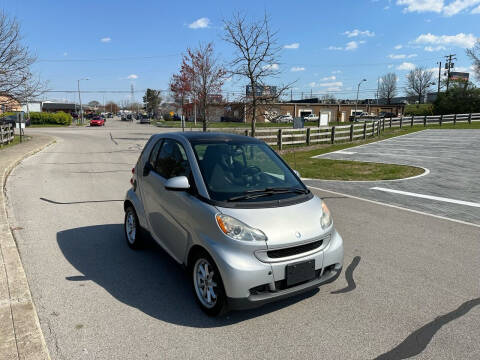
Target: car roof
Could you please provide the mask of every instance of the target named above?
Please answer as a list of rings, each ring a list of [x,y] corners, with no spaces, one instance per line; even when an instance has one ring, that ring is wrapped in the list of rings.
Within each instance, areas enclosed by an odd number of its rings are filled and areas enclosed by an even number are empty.
[[[160,133],[161,137],[170,137],[168,136],[177,137],[181,137],[185,138],[188,142],[207,142],[211,141],[218,142],[224,142],[261,143],[265,143],[258,139],[251,137],[229,133],[213,132],[189,131],[191,132],[177,132],[161,134]]]

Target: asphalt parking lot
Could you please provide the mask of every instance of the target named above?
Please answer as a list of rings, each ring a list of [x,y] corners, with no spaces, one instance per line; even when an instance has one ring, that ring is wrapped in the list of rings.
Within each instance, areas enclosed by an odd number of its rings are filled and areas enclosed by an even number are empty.
[[[123,233],[123,197],[129,185],[131,169],[150,134],[165,130],[143,125],[108,121],[105,128],[40,129],[35,131],[56,136],[57,143],[23,161],[9,177],[6,188],[9,215],[41,324],[52,359],[205,359],[220,358],[243,359],[478,359],[480,352],[480,296],[477,277],[480,272],[478,227],[467,225],[327,192],[313,190],[327,202],[345,245],[345,271],[337,281],[300,296],[252,310],[232,313],[220,318],[208,318],[196,306],[187,276],[179,265],[153,243],[137,253],[127,247]]]
[[[479,158],[480,150],[480,130],[425,130],[423,131],[318,156],[322,158],[401,164],[422,167],[426,169],[426,173],[416,178],[396,181],[361,182],[329,181],[306,181],[309,185],[329,190],[378,201],[436,215],[480,225],[480,188],[479,184],[480,164]]]

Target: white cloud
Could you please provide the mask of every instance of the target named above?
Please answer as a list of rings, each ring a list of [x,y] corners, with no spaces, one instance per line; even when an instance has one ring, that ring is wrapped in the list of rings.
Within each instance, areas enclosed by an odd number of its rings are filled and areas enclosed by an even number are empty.
[[[331,81],[336,80],[336,76],[332,76],[334,75],[326,77],[325,77],[320,80],[324,81]]]
[[[314,87],[318,86],[317,85],[317,83],[315,82],[310,82],[308,85],[313,88]]]
[[[398,66],[397,67],[396,69],[399,70],[408,71],[412,70],[416,68],[415,64],[408,62],[404,62]]]
[[[387,67],[390,69],[393,68],[394,65],[393,64],[389,64]]]
[[[397,0],[396,4],[402,6],[407,6],[404,8],[404,12],[435,12],[439,13],[442,11],[444,4],[444,0]]]
[[[395,50],[399,50],[403,48],[403,45],[399,44],[400,45],[396,45],[394,48]]]
[[[368,30],[363,31],[356,29],[355,30],[349,31],[345,31],[343,34],[350,38],[352,37],[363,36],[370,37],[374,37],[375,35],[375,33]]]
[[[263,69],[276,70],[280,69],[279,68],[279,65],[275,63],[273,64],[271,64],[263,66]]]
[[[130,80],[138,79],[138,75],[134,74],[129,74],[131,75],[127,76],[127,79],[132,79]]]
[[[340,70],[335,70],[330,73],[335,74],[339,74],[343,72]]]
[[[448,16],[452,16],[457,14],[467,9],[480,3],[480,0],[455,0],[443,8],[443,11],[444,15]]]
[[[464,48],[469,48],[473,47],[476,41],[476,37],[472,34],[460,33],[456,35],[441,35],[437,36],[430,33],[422,34],[415,39],[414,43],[421,44],[426,44],[446,46],[454,46]]]
[[[437,51],[446,50],[445,46],[440,45],[438,46],[433,47],[431,46],[427,46],[423,49],[428,52],[433,52]]]
[[[330,46],[329,45],[328,50],[343,50],[343,47],[334,46]]]
[[[284,45],[284,48],[287,49],[298,49],[300,45],[299,43],[294,43],[290,44]]]
[[[68,52],[64,52],[63,55],[64,56],[68,56]]]
[[[322,87],[341,87],[343,86],[343,82],[339,81],[335,82],[333,82],[321,83],[317,84],[317,86]]]
[[[341,91],[341,87],[328,87],[326,90],[329,92]]]
[[[100,41],[104,43],[108,43],[112,40],[111,39],[110,37],[103,37],[105,38],[101,38]]]
[[[358,43],[355,41],[351,41],[347,43],[345,49],[346,51],[350,51],[354,50],[358,48]]]
[[[417,57],[417,54],[408,54],[410,55],[402,54],[390,54],[387,56],[391,59],[405,59],[410,58]]]
[[[297,72],[303,71],[307,70],[303,67],[292,67],[291,70],[293,72]]]
[[[188,27],[192,29],[197,29],[208,28],[210,24],[210,20],[208,18],[204,17],[202,17],[189,24]]]
[[[448,17],[458,14],[466,10],[470,9],[478,4],[480,4],[480,0],[457,0],[449,1],[447,4],[445,0],[397,0],[396,4],[404,7],[404,12],[419,12],[417,13],[431,12],[440,13]],[[471,11],[471,13],[480,13],[480,6]]]

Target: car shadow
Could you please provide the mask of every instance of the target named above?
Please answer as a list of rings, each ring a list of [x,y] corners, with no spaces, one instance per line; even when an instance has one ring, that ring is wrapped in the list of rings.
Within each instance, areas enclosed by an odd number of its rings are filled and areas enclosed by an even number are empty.
[[[126,244],[123,229],[123,224],[108,224],[76,228],[63,231],[57,233],[57,242],[65,258],[83,275],[67,276],[65,281],[75,281],[79,282],[92,281],[102,287],[118,300],[128,305],[136,308],[148,315],[160,320],[180,325],[201,328],[221,327],[240,322],[278,310],[303,300],[318,293],[318,289],[284,300],[266,305],[258,309],[231,312],[224,316],[213,318],[206,316],[200,309],[196,303],[188,274],[181,265],[177,263],[151,239],[146,241],[144,246],[141,250],[133,251]]]

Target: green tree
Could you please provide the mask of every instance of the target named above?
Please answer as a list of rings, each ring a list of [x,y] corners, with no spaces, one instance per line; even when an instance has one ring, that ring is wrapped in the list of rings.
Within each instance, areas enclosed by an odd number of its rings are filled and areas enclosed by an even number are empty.
[[[480,89],[476,87],[471,83],[463,82],[452,82],[448,92],[440,93],[434,103],[434,113],[437,114],[474,113],[480,112]]]
[[[159,90],[149,89],[149,87],[146,91],[145,95],[143,97],[143,101],[145,105],[146,103],[146,110],[148,114],[153,114],[153,118],[157,118],[158,114],[158,110],[162,100],[161,95],[161,91]]]

